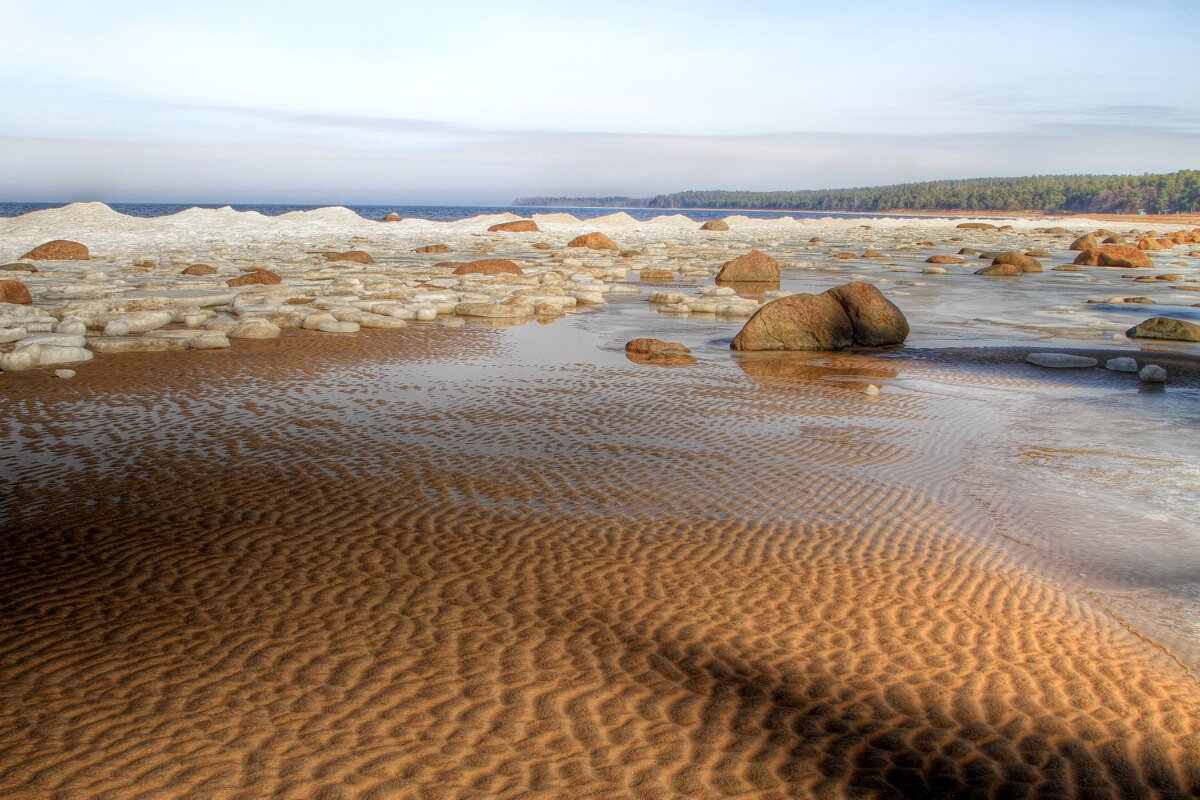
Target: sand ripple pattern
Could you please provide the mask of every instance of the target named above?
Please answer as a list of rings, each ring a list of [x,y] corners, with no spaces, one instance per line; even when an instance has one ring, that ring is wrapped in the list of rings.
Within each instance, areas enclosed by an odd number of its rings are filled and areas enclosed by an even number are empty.
[[[6,487],[0,590],[0,796],[28,798],[391,798],[1190,797],[1200,795],[1200,691],[1180,665],[1086,599],[1027,569],[998,528],[995,508],[978,505],[954,478],[989,423],[912,393],[861,397],[855,383],[896,368],[886,361],[832,360],[820,371],[726,364],[667,370],[588,363],[546,369],[506,350],[504,331],[455,332],[455,359],[435,328],[328,343],[293,336],[204,359],[122,355],[65,391],[38,373],[11,382],[11,408],[1,425]]]

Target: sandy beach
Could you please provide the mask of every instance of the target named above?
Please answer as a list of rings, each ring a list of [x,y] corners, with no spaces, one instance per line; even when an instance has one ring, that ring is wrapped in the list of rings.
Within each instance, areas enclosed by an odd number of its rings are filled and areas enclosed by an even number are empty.
[[[188,330],[228,335],[233,346],[148,352],[101,351],[63,380],[45,366],[0,375],[3,561],[0,565],[0,795],[16,798],[387,798],[1190,797],[1200,795],[1200,639],[1197,635],[1196,400],[1200,395],[1200,344],[1124,338],[1122,331],[1156,313],[1194,319],[1200,244],[1153,252],[1154,268],[1052,270],[1075,259],[1066,246],[1096,220],[1013,219],[1014,231],[958,230],[961,219],[768,221],[731,217],[729,233],[702,232],[687,218],[578,220],[545,214],[535,233],[488,233],[495,220],[359,222],[334,208],[271,219],[220,210],[138,221],[89,205],[0,221],[5,259],[57,237],[88,243],[88,262],[46,261],[21,278],[34,297],[25,327],[78,314],[92,339],[153,339]],[[823,352],[731,352],[729,341],[774,289],[714,294],[718,265],[754,246],[783,261],[782,291],[809,292],[860,279],[876,284],[913,325],[904,347]],[[925,273],[927,258],[963,249],[1045,251],[1045,272],[1014,277],[977,276],[978,259]],[[1025,361],[1040,350],[1162,365],[1166,386],[1106,368],[1052,370]],[[691,359],[658,363],[626,356],[622,345],[638,335],[684,343]],[[454,265],[485,258],[513,260],[520,274],[453,275]],[[172,321],[145,333],[104,328],[165,307]],[[611,235],[621,252],[566,247],[589,230]],[[282,275],[280,284],[227,287],[255,267]],[[358,329],[303,330],[303,316],[322,313]],[[237,338],[248,319],[276,320],[269,338]],[[325,251],[368,251],[372,264],[325,261]],[[203,260],[216,274],[179,278],[180,269]],[[1154,305],[1093,300],[1147,294]],[[436,242],[453,249],[444,256],[412,253]],[[531,309],[512,318],[479,305]],[[372,329],[379,316],[406,324]],[[1061,223],[1071,234],[1036,233]]]

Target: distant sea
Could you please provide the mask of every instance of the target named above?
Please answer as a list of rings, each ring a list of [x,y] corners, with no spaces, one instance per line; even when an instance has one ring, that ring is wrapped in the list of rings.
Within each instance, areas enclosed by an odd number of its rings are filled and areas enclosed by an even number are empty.
[[[639,220],[647,220],[660,215],[682,214],[693,220],[701,221],[739,214],[754,218],[804,217],[811,218],[833,217],[856,218],[878,217],[880,214],[835,212],[800,212],[727,209],[722,210],[592,207],[473,206],[419,206],[347,205],[365,219],[382,221],[389,213],[396,213],[405,218],[415,218],[439,221],[453,221],[475,216],[508,212],[522,216],[540,213],[569,213],[581,219],[603,216],[622,211]],[[297,210],[310,210],[337,204],[315,205],[250,204],[201,204],[107,203],[111,208],[123,214],[142,217],[155,217],[169,215],[194,207],[214,209],[230,205],[237,211],[256,211],[267,216],[275,216]],[[42,203],[0,202],[0,217],[10,217],[38,210],[61,207],[68,203]]]

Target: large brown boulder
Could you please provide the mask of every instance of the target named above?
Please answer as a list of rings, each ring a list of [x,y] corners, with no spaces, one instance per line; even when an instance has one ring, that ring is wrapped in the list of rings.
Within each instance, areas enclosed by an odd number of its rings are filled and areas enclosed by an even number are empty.
[[[835,350],[853,345],[876,346],[902,343],[910,330],[903,314],[872,285],[860,282],[839,286],[817,295],[805,294],[790,295],[765,304],[750,318],[731,344],[731,349],[748,351],[769,350]]]
[[[82,244],[68,240],[54,240],[41,245],[28,252],[21,258],[35,260],[86,260],[90,258],[88,248]]]
[[[32,298],[25,284],[19,281],[13,280],[0,280],[0,303],[6,303],[27,305],[32,303]]]
[[[501,259],[483,259],[461,264],[451,273],[457,275],[480,274],[486,275],[507,274],[521,275],[524,273],[517,264],[509,260]]]
[[[531,220],[519,220],[510,222],[500,223],[493,225],[488,228],[488,232],[539,232],[540,230],[536,223]]]
[[[978,223],[966,222],[956,225],[956,228],[967,230],[996,230],[996,226],[988,223]]]
[[[780,264],[774,257],[755,249],[744,255],[724,263],[716,277],[716,281],[739,282],[778,282],[780,278]]]
[[[854,344],[862,346],[873,347],[902,343],[909,333],[909,325],[902,312],[872,284],[865,282],[852,282],[827,290],[843,307],[852,324]]]
[[[399,214],[395,212],[390,212],[384,219],[384,221],[393,222],[397,222],[402,220],[402,218]]]
[[[928,258],[925,263],[936,264],[958,264],[965,263],[964,259],[958,256],[952,255],[938,255]]]
[[[236,287],[254,285],[277,285],[283,282],[282,277],[271,271],[263,269],[257,269],[227,281],[227,286]]]
[[[373,259],[366,251],[357,250],[350,251],[325,253],[325,260],[331,262],[352,262],[364,264],[370,264],[374,263]]]
[[[1099,248],[1096,254],[1096,264],[1100,266],[1132,268],[1154,268],[1154,263],[1145,253],[1130,245],[1108,245]]]
[[[1177,341],[1200,342],[1200,325],[1182,320],[1165,317],[1153,317],[1126,331],[1126,337],[1137,338],[1164,339]]]
[[[568,243],[568,247],[577,248],[602,249],[616,250],[620,249],[610,238],[603,234],[598,232],[594,232],[577,236]]]
[[[1071,244],[1068,249],[1074,251],[1084,251],[1096,249],[1100,246],[1100,242],[1097,236],[1093,233],[1089,233],[1076,239]]]
[[[215,274],[219,271],[210,265],[204,264],[194,264],[181,271],[181,274],[192,276],[206,276]]]
[[[441,253],[446,253],[453,252],[452,248],[444,244],[434,244],[420,247],[414,249],[413,252],[422,254]]]
[[[762,306],[747,322],[731,343],[731,349],[747,351],[776,350],[837,350],[853,345],[853,329],[849,318],[836,298],[826,292],[819,294],[797,294],[777,299]]]
[[[704,231],[729,231],[730,229],[729,225],[723,220],[709,220],[702,224],[700,229]]]
[[[1023,272],[1028,273],[1042,272],[1043,268],[1041,264],[1037,259],[1023,254],[1017,251],[1009,251],[1000,254],[993,259],[992,265],[1011,264],[1020,267]]]
[[[1143,237],[1137,241],[1137,249],[1142,250],[1151,250],[1155,251],[1160,250],[1170,249],[1170,246],[1164,244],[1163,240],[1150,237]]]

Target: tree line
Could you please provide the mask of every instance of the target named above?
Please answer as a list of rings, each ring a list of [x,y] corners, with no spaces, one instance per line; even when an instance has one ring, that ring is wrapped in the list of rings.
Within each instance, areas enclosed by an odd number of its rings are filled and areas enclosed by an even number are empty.
[[[664,208],[877,212],[900,210],[966,210],[1089,213],[1167,213],[1200,211],[1200,170],[1183,170],[1166,174],[1122,175],[1046,175],[1023,177],[958,179],[843,189],[780,191],[683,191],[646,198],[616,197],[528,197],[515,200],[517,206]]]

